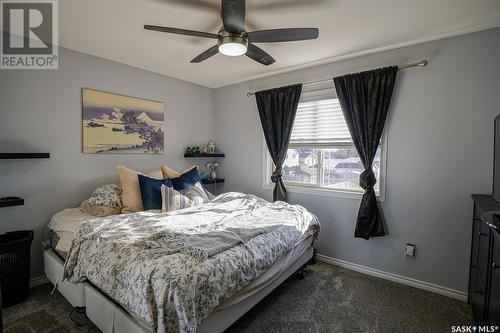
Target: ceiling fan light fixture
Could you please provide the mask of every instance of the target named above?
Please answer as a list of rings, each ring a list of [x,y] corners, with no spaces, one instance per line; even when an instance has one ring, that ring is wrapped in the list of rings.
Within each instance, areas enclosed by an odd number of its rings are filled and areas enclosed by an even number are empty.
[[[245,22],[246,0],[221,0],[221,11],[222,25],[217,34],[186,29],[172,27],[152,25],[144,25],[144,29],[149,30],[173,34],[188,36],[200,37],[213,40],[217,39],[217,44],[212,46],[191,60],[191,63],[199,63],[219,53],[228,56],[238,56],[245,55],[249,58],[263,65],[267,66],[274,63],[275,59],[264,50],[255,45],[255,43],[271,43],[301,41],[308,40],[317,39],[319,35],[319,28],[284,28],[260,30],[247,32],[245,28]]]
[[[218,42],[218,49],[221,54],[228,56],[239,56],[244,55],[247,51],[248,44],[248,40],[244,34],[240,35],[235,35],[226,33],[219,37]]]
[[[221,54],[228,56],[239,56],[243,55],[247,52],[247,48],[244,44],[234,43],[225,43],[227,44],[223,44],[219,45],[218,49]]]

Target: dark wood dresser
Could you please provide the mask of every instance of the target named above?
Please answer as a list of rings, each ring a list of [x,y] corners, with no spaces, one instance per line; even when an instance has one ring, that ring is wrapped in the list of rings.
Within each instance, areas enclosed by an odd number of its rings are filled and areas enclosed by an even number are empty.
[[[468,300],[472,306],[475,325],[495,325],[500,326],[500,204],[490,195],[482,195],[474,194],[472,197],[474,201],[474,207],[471,254],[469,279]]]

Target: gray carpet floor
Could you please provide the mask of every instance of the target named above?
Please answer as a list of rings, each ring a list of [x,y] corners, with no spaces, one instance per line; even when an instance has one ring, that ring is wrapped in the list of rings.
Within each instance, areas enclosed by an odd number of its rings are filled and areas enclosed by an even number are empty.
[[[307,268],[305,278],[301,280],[293,277],[228,329],[226,333],[247,332],[263,333],[272,332],[411,332],[451,332],[451,325],[471,325],[471,311],[469,305],[453,299],[322,263],[318,263]],[[45,285],[32,289],[30,298],[26,302],[4,309],[4,333],[87,332],[100,332],[93,324],[86,319],[84,326],[77,326],[70,319],[71,306],[59,293],[49,294],[53,285]]]

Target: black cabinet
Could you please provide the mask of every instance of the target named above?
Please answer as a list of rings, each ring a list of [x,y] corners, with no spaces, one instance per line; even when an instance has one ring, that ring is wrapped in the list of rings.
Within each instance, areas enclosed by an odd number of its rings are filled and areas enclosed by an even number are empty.
[[[496,263],[500,263],[500,235],[498,227],[500,224],[500,215],[494,215],[500,212],[500,204],[489,195],[473,195],[474,203],[474,211],[472,231],[472,240],[470,264],[469,281],[468,299],[472,306],[473,310],[474,322],[480,325],[498,325],[500,317],[500,269],[496,267]]]
[[[493,228],[491,232],[492,250],[490,270],[490,282],[489,291],[487,296],[489,305],[487,319],[488,317],[488,323],[491,323],[491,325],[500,326],[500,232],[498,228]],[[497,220],[499,217],[495,216],[494,220]],[[499,225],[497,222],[495,225]]]

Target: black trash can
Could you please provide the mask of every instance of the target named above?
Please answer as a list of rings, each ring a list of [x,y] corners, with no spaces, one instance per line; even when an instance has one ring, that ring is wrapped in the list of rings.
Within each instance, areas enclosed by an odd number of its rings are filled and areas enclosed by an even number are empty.
[[[30,230],[24,231],[17,231],[5,233],[0,235],[0,270],[1,292],[1,304],[6,307],[16,304],[27,299],[29,295],[30,277],[30,251],[34,233]]]

